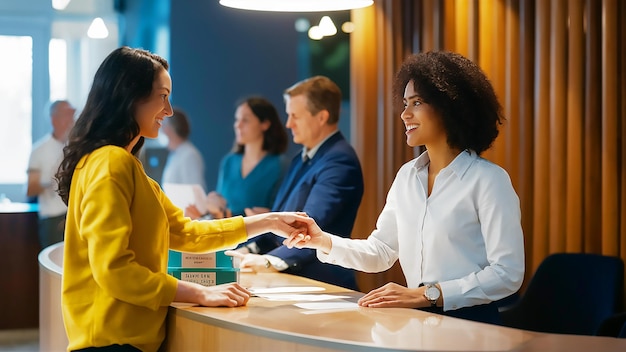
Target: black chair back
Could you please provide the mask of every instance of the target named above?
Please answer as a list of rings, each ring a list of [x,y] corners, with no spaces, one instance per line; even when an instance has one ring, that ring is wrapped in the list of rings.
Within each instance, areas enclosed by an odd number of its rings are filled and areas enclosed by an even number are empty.
[[[623,294],[624,264],[621,258],[594,254],[572,253],[560,253],[551,255],[544,259],[531,279],[525,291],[518,302],[509,308],[501,311],[503,325],[528,330],[552,333],[587,335],[595,335],[599,327],[605,319],[622,310]]]

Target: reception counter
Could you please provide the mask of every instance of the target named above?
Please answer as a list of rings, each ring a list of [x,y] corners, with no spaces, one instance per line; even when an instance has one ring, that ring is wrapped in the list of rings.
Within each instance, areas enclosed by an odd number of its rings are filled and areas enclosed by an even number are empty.
[[[547,334],[485,324],[424,312],[419,310],[398,308],[384,309],[345,307],[364,294],[292,275],[273,273],[242,273],[240,282],[246,287],[259,288],[267,287],[274,288],[314,287],[323,291],[297,293],[291,301],[287,295],[276,295],[276,300],[268,293],[268,298],[252,297],[246,307],[230,308],[212,308],[175,304],[170,308],[166,346],[167,351],[380,351],[605,351],[626,351],[626,340],[606,337]],[[310,300],[336,295],[344,297],[325,301]]]
[[[2,282],[0,286],[0,301],[4,305],[0,310],[0,329],[15,329],[36,328],[38,324],[38,283],[37,256],[40,250],[38,238],[38,208],[37,204],[21,203],[0,203],[0,265],[3,273]]]
[[[240,283],[246,287],[254,288],[259,297],[252,297],[246,306],[235,308],[210,308],[175,302],[170,307],[167,323],[167,336],[163,350],[174,352],[225,351],[305,351],[310,352],[333,351],[544,351],[586,351],[601,352],[626,351],[626,339],[604,337],[546,334],[473,322],[424,312],[419,310],[398,308],[388,309],[358,308],[354,302],[364,294],[301,277],[277,273],[240,273]],[[61,275],[63,242],[44,249],[39,256],[40,268],[40,351],[63,351],[67,345],[61,314]],[[277,291],[273,293],[262,292],[273,289]]]

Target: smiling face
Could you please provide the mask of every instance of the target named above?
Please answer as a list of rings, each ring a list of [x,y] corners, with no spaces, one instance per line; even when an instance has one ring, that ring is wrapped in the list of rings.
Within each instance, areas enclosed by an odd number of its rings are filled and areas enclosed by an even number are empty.
[[[267,120],[263,122],[255,115],[247,103],[243,103],[237,107],[235,114],[235,119],[233,127],[237,144],[242,145],[253,143],[263,143],[264,133],[270,126],[270,122]]]
[[[404,109],[401,114],[401,118],[406,128],[407,144],[412,147],[424,145],[429,149],[428,145],[434,145],[447,144],[447,135],[441,118],[432,106],[422,101],[415,90],[413,81],[409,81],[405,88],[403,101],[404,103]]]
[[[171,79],[169,74],[166,69],[162,69],[157,72],[154,80],[151,95],[142,102],[137,104],[135,119],[140,129],[138,137],[157,138],[161,126],[164,119],[174,113],[169,98],[171,93],[172,85]]]

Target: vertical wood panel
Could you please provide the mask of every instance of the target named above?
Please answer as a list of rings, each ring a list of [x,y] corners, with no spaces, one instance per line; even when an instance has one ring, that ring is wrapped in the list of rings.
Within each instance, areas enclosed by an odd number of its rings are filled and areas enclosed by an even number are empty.
[[[351,55],[350,59],[351,101],[351,142],[359,157],[364,176],[365,190],[362,202],[358,213],[353,232],[353,237],[360,238],[365,238],[373,227],[379,210],[379,186],[378,171],[377,147],[379,143],[377,134],[378,106],[377,102],[378,77],[376,68],[378,64],[377,58],[376,27],[370,24],[375,23],[376,15],[376,6],[351,11],[351,21],[356,25],[350,39],[351,52],[360,52],[359,56]]]
[[[359,157],[364,177],[365,190],[361,204],[359,208],[352,234],[352,238],[366,238],[374,227],[376,218],[381,209],[379,205],[381,201],[379,193],[382,183],[378,177],[379,164],[377,149],[380,142],[377,135],[378,107],[378,56],[376,37],[376,6],[373,6],[351,11],[351,21],[356,25],[350,39],[351,52],[360,55],[350,55],[351,105],[351,141]],[[361,291],[373,286],[377,276],[357,273],[357,282]]]
[[[493,10],[492,29],[492,42],[495,44],[491,53],[492,70],[490,76],[492,84],[501,104],[505,101],[505,71],[506,67],[505,63],[506,57],[506,25],[505,20],[506,16],[505,7],[505,0],[494,0],[492,6]],[[499,134],[491,149],[493,150],[492,160],[499,165],[506,168],[506,149],[505,145],[507,138],[507,134],[508,130],[507,126],[509,122],[505,120],[504,126],[500,126]]]
[[[478,33],[479,24],[478,15],[478,0],[465,0],[469,3],[468,12],[468,27],[466,28],[468,40],[468,58],[477,63],[478,57],[478,50],[479,46]]]
[[[520,94],[520,139],[521,143],[518,156],[520,171],[520,179],[517,189],[520,199],[522,218],[522,224],[525,236],[526,269],[525,274],[527,279],[532,275],[535,260],[532,255],[534,246],[533,226],[534,222],[534,151],[535,147],[534,138],[534,57],[535,17],[534,0],[522,0],[520,7],[520,19],[521,31],[520,49],[521,55]]]
[[[535,141],[534,160],[534,178],[533,229],[532,233],[534,241],[533,245],[532,258],[544,258],[548,253],[549,231],[548,227],[549,221],[549,178],[550,170],[549,147],[549,132],[550,128],[549,121],[550,106],[549,101],[549,87],[550,67],[549,63],[550,43],[549,21],[550,17],[550,1],[540,1],[535,4],[536,21],[535,44],[535,66],[534,119],[535,123],[534,136]],[[533,260],[533,272],[539,264],[539,260]]]
[[[456,51],[457,38],[456,35],[456,23],[455,19],[457,14],[455,8],[455,0],[440,0],[442,5],[443,16],[442,20],[442,29],[443,45],[442,49],[447,50]]]
[[[566,75],[567,71],[566,47],[567,5],[565,0],[551,0],[550,33],[550,92],[549,96],[550,112],[549,116],[550,146],[549,156],[550,160],[548,173],[550,182],[549,189],[549,253],[561,252],[565,251],[565,201],[566,137],[566,88],[568,83]]]
[[[491,81],[494,75],[493,52],[498,49],[494,46],[493,37],[493,33],[496,29],[493,22],[494,16],[494,0],[479,1],[479,48],[477,62],[478,64],[486,74]],[[489,160],[494,161],[494,151],[492,147],[484,152],[481,156]]]
[[[583,156],[584,94],[584,55],[585,35],[583,25],[583,14],[584,0],[573,0],[568,2],[568,17],[569,21],[568,38],[568,76],[567,113],[568,118],[567,127],[567,169],[565,210],[566,214],[565,233],[567,234],[566,247],[567,252],[579,252],[583,250],[582,235],[583,225],[582,221],[583,217]]]
[[[620,91],[619,98],[621,109],[619,119],[621,126],[621,154],[620,187],[621,191],[620,200],[620,234],[618,240],[620,244],[619,251],[621,257],[626,263],[626,141],[623,136],[626,136],[626,62],[626,45],[620,45],[619,57],[622,59],[617,62],[620,64],[620,84],[619,89]],[[620,23],[620,34],[622,44],[626,39],[626,21],[622,20]],[[623,19],[626,18],[626,5],[622,2],[620,5],[620,13],[619,18]],[[623,307],[626,309],[626,294],[624,295]],[[626,284],[626,273],[625,271],[624,281]]]
[[[618,37],[617,15],[618,11],[617,0],[602,0],[602,7],[603,30],[602,37],[602,108],[602,191],[602,254],[617,255],[618,244],[617,239],[619,233],[618,220],[618,188],[618,135],[617,92],[619,72],[617,67]]]
[[[454,47],[456,52],[469,58],[470,35],[472,34],[468,31],[470,20],[470,8],[473,4],[469,1],[465,0],[456,0],[454,3],[455,13],[454,20],[455,40]]]
[[[520,134],[521,129],[520,112],[520,75],[521,71],[520,66],[520,41],[519,0],[507,0],[505,8],[506,16],[505,64],[506,67],[504,81],[506,83],[504,98],[501,102],[508,122],[502,127],[507,130],[506,135],[505,153],[504,162],[502,165],[508,171],[514,186],[519,193],[520,173],[520,165],[517,161],[519,148],[521,147]]]
[[[585,251],[595,253],[601,253],[601,208],[600,204],[601,194],[600,162],[601,148],[601,121],[599,117],[602,113],[601,104],[601,43],[601,13],[597,0],[586,0],[586,10],[587,34],[586,38],[585,101],[585,137],[584,160],[585,167],[584,178],[584,206],[583,210],[584,222],[584,241]]]

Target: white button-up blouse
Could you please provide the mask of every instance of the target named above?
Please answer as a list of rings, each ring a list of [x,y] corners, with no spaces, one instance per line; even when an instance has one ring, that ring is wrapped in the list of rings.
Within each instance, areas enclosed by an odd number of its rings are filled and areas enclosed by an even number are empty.
[[[329,254],[318,251],[317,256],[322,261],[366,272],[381,272],[387,270],[399,259],[409,288],[418,287],[420,283],[439,282],[444,299],[444,311],[488,303],[505,297],[520,289],[524,274],[524,247],[519,200],[506,171],[492,162],[482,158],[472,151],[463,151],[437,175],[430,197],[427,192],[429,155],[427,151],[401,167],[388,193],[386,203],[377,221],[376,228],[366,240],[353,240],[332,235],[332,248]]]

